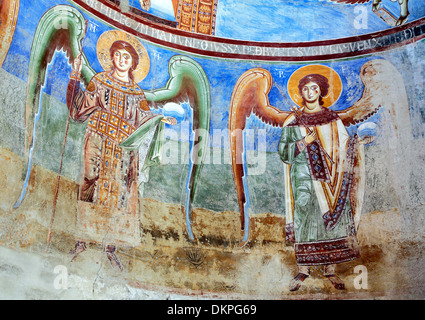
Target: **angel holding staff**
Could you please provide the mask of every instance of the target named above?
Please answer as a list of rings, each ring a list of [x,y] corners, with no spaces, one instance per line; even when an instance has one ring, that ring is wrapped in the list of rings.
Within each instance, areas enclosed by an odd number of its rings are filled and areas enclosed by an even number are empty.
[[[75,257],[86,249],[88,240],[102,245],[111,264],[123,269],[115,254],[116,245],[123,244],[137,245],[139,240],[138,180],[139,170],[138,152],[121,149],[120,144],[143,124],[156,117],[150,110],[143,91],[137,83],[146,76],[149,69],[149,59],[146,50],[138,40],[121,31],[109,31],[101,36],[98,41],[98,58],[105,70],[94,76],[84,91],[80,88],[79,81],[81,69],[81,56],[77,56],[74,61],[67,94],[67,105],[72,119],[77,122],[88,122],[84,139],[82,181],[79,188],[77,208],[77,217],[78,241],[72,253]],[[176,124],[176,119],[169,117],[160,120],[172,124]]]

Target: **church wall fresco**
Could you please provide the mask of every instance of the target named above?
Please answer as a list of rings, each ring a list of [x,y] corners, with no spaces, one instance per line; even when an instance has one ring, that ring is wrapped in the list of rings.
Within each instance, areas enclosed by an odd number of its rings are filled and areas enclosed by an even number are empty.
[[[4,1],[1,6],[0,155],[0,239],[3,270],[12,270],[15,252],[35,261],[45,260],[41,273],[30,285],[12,289],[6,287],[13,275],[2,270],[3,296],[43,299],[163,298],[178,295],[191,298],[270,299],[366,299],[423,298],[423,276],[424,176],[424,66],[425,6],[414,0],[360,3],[304,0],[302,4],[288,3],[303,19],[314,6],[326,13],[341,7],[341,16],[356,7],[365,6],[370,29],[356,29],[357,19],[344,19],[352,24],[351,28],[310,33],[298,41],[291,38],[301,30],[296,25],[286,28],[286,36],[269,35],[279,24],[278,20],[255,30],[245,21],[246,33],[228,29],[228,10],[236,10],[233,1],[168,1],[168,15],[158,13],[159,4],[152,1],[43,0],[35,7],[30,0]],[[55,280],[54,266],[63,266],[67,271],[68,286],[59,290],[44,284]],[[184,27],[182,20],[184,9],[192,15],[190,27]],[[274,0],[264,11],[274,10]],[[107,291],[113,286],[127,290]],[[318,31],[318,20],[311,27]],[[385,16],[388,9],[395,18]]]

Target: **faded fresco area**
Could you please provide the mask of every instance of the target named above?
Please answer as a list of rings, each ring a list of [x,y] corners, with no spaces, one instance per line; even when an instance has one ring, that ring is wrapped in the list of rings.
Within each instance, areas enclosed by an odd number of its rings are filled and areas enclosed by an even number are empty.
[[[257,1],[209,0],[129,1],[89,0],[64,1],[43,0],[35,7],[30,0],[9,0],[0,4],[0,259],[0,298],[10,299],[423,299],[425,284],[424,261],[425,193],[423,189],[425,157],[425,64],[425,6],[420,0],[326,1],[322,0],[272,1],[259,10]],[[311,17],[314,11],[345,24],[338,29]]]

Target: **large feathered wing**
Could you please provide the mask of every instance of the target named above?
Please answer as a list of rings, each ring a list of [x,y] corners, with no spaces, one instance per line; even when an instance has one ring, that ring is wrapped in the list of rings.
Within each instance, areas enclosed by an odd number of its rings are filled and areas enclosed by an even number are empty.
[[[211,115],[211,98],[209,82],[205,72],[201,66],[194,60],[186,56],[176,55],[171,58],[169,62],[168,69],[170,77],[164,87],[149,91],[145,91],[146,98],[151,107],[159,108],[169,102],[181,103],[188,102],[192,109],[192,125],[193,139],[190,139],[190,149],[189,170],[186,182],[186,188],[185,213],[187,230],[190,240],[194,240],[194,237],[191,226],[192,218],[192,208],[198,182],[205,157],[208,151],[208,146]]]
[[[392,154],[389,157],[388,164],[391,168],[391,172],[407,172],[410,167],[411,141],[412,133],[410,116],[409,103],[403,77],[394,65],[389,61],[382,59],[376,59],[366,62],[362,67],[360,73],[360,77],[364,85],[362,97],[352,106],[344,110],[337,112],[345,126],[360,124],[365,121],[380,110],[382,110],[382,116],[380,116],[380,136],[385,137],[379,144],[388,144],[388,150],[392,150]],[[359,222],[361,207],[361,200],[363,197],[365,181],[363,164],[364,160],[364,155],[359,152],[359,156],[356,160],[357,164],[353,180],[353,191],[350,197],[353,207],[357,209],[354,216],[357,226]],[[408,196],[402,193],[407,191],[404,186],[409,185],[410,174],[403,174],[397,176],[394,182],[396,185],[400,184],[400,191],[399,198],[403,199]]]
[[[330,1],[339,3],[352,4],[360,4],[369,2],[372,0],[330,0]]]
[[[82,44],[81,42],[85,35],[86,29],[86,21],[81,13],[73,7],[66,5],[58,5],[47,11],[42,17],[39,22],[35,32],[30,57],[25,104],[25,148],[24,167],[27,171],[23,172],[24,185],[19,198],[15,205],[15,208],[21,204],[25,196],[27,184],[31,173],[31,163],[34,146],[36,125],[41,112],[41,106],[40,99],[42,92],[42,88],[45,82],[47,66],[51,61],[56,51],[63,50],[67,55],[71,63],[78,54],[82,53],[82,79],[87,84],[94,75],[95,71],[91,67],[82,51]]]
[[[242,230],[245,230],[245,241],[247,236],[247,231],[249,224],[249,218],[246,206],[248,202],[246,179],[247,174],[245,164],[244,134],[243,132],[246,126],[246,119],[252,114],[254,114],[265,123],[274,126],[282,126],[291,112],[282,111],[273,106],[271,106],[268,97],[273,82],[271,74],[267,70],[259,68],[255,68],[247,71],[240,76],[233,90],[230,106],[229,123],[228,122],[230,144],[232,169],[241,217],[241,224]]]
[[[25,196],[31,171],[32,153],[34,149],[34,140],[37,121],[41,111],[40,97],[46,76],[47,67],[54,54],[58,50],[64,50],[71,63],[81,52],[82,56],[82,79],[86,86],[96,73],[91,67],[86,57],[82,51],[82,40],[85,36],[86,22],[82,14],[73,7],[65,5],[58,5],[46,12],[40,20],[35,33],[31,52],[29,68],[25,107],[25,160],[24,185],[19,198],[15,205],[15,209],[21,204]],[[191,156],[186,188],[187,192],[186,209],[189,236],[193,239],[190,223],[191,222],[192,206],[203,162],[208,146],[211,113],[210,90],[208,79],[202,67],[192,59],[184,56],[173,56],[169,62],[169,70],[170,78],[164,87],[150,91],[145,91],[146,98],[151,106],[159,107],[168,102],[188,102],[193,110],[193,124],[194,138],[191,142]]]

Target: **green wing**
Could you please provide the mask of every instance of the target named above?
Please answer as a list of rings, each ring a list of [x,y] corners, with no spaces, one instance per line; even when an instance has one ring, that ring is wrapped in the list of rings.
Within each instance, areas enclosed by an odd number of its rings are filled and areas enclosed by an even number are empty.
[[[24,186],[18,200],[15,205],[15,209],[21,204],[24,199],[31,171],[32,154],[34,149],[34,141],[36,125],[41,112],[41,108],[40,97],[45,80],[47,67],[56,51],[61,50],[67,53],[68,59],[72,62],[81,51],[82,55],[82,79],[87,83],[95,75],[95,71],[91,68],[86,57],[82,52],[82,46],[81,41],[84,37],[86,29],[86,21],[81,13],[73,7],[66,5],[58,5],[48,10],[41,18],[36,29],[31,50],[26,94],[25,109],[25,158],[24,167],[26,170],[23,174]]]
[[[66,52],[71,62],[81,52],[82,46],[81,41],[85,35],[86,23],[82,14],[73,7],[65,5],[60,5],[52,8],[43,15],[37,27],[33,41],[30,58],[26,96],[26,107],[25,111],[26,127],[26,151],[32,147],[33,127],[29,124],[33,124],[35,116],[39,107],[41,89],[45,79],[47,66],[50,62],[55,52],[61,49]],[[82,78],[87,84],[95,74],[84,54],[82,56],[83,65],[82,70]]]
[[[191,229],[192,211],[192,206],[204,159],[208,149],[211,114],[211,98],[209,82],[204,70],[196,61],[186,56],[180,55],[176,55],[170,59],[168,67],[170,77],[166,84],[163,88],[149,91],[145,91],[146,98],[153,108],[168,102],[188,102],[193,110],[192,129],[194,136],[190,141],[190,152],[189,171],[186,183],[186,192],[185,213],[187,230],[190,240],[195,240]]]

